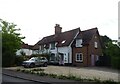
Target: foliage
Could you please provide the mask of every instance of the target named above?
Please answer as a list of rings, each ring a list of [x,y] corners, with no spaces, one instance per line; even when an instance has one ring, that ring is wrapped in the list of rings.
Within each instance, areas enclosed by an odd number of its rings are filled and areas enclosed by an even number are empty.
[[[103,52],[104,56],[109,56],[111,60],[111,66],[114,68],[120,69],[119,64],[120,66],[120,61],[119,63],[120,57],[120,48],[117,44],[113,44],[113,42],[109,37],[105,36],[101,36],[101,38],[103,42],[104,47],[103,48]]]
[[[16,29],[16,25],[12,23],[7,22],[3,20],[0,20],[0,25],[2,28],[2,57],[3,55],[2,60],[2,66],[7,67],[5,66],[10,66],[14,65],[15,61],[15,58],[16,52],[19,48],[20,49],[22,43],[21,39],[24,39],[24,37],[20,37],[20,33],[18,33],[16,32],[20,30],[21,29]]]
[[[26,53],[23,51],[22,51],[20,53],[22,56],[26,56]]]
[[[29,57],[31,58],[32,57],[46,57],[49,62],[50,56],[50,54],[49,53],[45,53],[43,54],[33,54]]]
[[[24,60],[24,56],[15,56],[15,64],[18,66],[22,65],[22,63]]]
[[[73,76],[72,74],[69,74],[67,77],[66,75],[57,75],[57,74],[50,74],[50,73],[49,74],[44,72],[44,71],[41,71],[41,69],[39,69],[37,70],[37,69],[27,70],[27,69],[16,69],[16,71],[24,72],[25,73],[35,74],[40,76],[48,76],[53,78],[64,79],[66,80],[66,79],[69,79],[69,80],[75,80],[75,81],[85,82],[86,83],[87,82],[95,83],[95,84],[119,84],[120,82],[116,82],[114,80],[104,80],[104,81],[101,81],[100,78],[98,79],[94,77],[93,79],[90,78],[90,79],[84,79],[84,78],[81,78],[81,76],[79,77]],[[40,70],[40,71],[39,71]]]

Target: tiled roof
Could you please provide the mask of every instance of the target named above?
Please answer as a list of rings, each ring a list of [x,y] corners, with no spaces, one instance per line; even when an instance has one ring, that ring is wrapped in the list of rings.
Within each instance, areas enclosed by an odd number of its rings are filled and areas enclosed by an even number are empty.
[[[34,47],[31,45],[25,44],[23,43],[21,47],[25,49],[32,49]]]
[[[96,32],[98,32],[97,28],[91,28],[93,29],[84,30],[86,31],[81,31],[78,35],[76,39],[81,38],[82,38],[83,42],[83,45],[89,44],[89,43],[91,40],[93,36]]]
[[[77,37],[75,38],[77,39],[82,38],[83,42],[83,46],[84,45],[90,44],[89,43],[91,40],[94,34],[96,33],[100,34],[98,33],[98,29],[97,28],[87,29],[89,30],[80,31],[80,28],[77,28],[72,30],[64,32],[63,32],[59,34],[55,34],[50,36],[45,37],[39,41],[34,45],[33,49],[39,49],[39,45],[48,44],[53,42],[57,42],[57,45],[55,46],[59,47],[66,46],[70,45],[70,44],[74,38],[78,31],[79,31],[79,33]]]
[[[76,35],[79,30],[80,32],[80,28],[77,28],[72,30],[64,32],[63,32],[59,34],[55,34],[50,36],[45,37],[34,45],[33,49],[38,49],[39,47],[39,45],[52,43],[53,42],[57,42],[57,45],[55,46],[59,47],[66,46],[70,45],[70,44]]]

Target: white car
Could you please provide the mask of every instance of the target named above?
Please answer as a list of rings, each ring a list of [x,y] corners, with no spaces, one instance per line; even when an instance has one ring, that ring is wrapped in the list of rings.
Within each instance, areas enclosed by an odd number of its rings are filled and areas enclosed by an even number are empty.
[[[27,67],[33,67],[43,65],[45,67],[47,67],[48,60],[44,57],[32,57],[32,58],[26,61],[23,61],[22,66]]]

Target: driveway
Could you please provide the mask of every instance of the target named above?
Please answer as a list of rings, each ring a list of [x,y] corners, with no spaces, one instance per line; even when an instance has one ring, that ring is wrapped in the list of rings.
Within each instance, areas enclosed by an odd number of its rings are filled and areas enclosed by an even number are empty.
[[[56,66],[48,65],[48,67],[37,67],[35,68],[40,68],[45,69],[45,72],[48,73],[62,75],[60,74],[65,75],[72,75],[83,78],[95,79],[96,78],[102,80],[110,80],[108,79],[116,81],[120,81],[120,73],[116,70],[107,68],[99,67],[75,67],[61,66]],[[9,69],[24,68],[22,67],[9,67],[11,68],[7,68]],[[25,68],[28,69],[30,68]]]

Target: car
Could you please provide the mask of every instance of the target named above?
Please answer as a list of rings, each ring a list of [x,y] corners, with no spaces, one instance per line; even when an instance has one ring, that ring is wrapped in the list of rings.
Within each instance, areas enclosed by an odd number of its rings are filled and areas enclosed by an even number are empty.
[[[27,67],[31,67],[32,68],[37,66],[41,66],[41,65],[45,67],[47,67],[48,61],[46,58],[47,57],[33,57],[28,60],[26,61],[23,61],[22,66]]]

